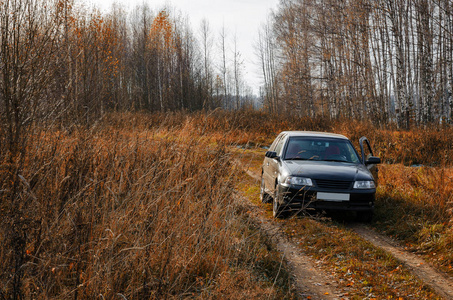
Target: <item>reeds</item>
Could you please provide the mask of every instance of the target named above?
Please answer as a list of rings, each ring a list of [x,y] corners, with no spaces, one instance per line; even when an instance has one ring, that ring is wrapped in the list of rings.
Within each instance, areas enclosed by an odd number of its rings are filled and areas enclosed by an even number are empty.
[[[451,221],[451,171],[440,168],[410,168],[402,165],[419,164],[441,166],[451,166],[453,128],[398,131],[391,128],[377,128],[367,122],[301,118],[287,118],[256,112],[231,113],[222,111],[189,114],[182,112],[164,114],[118,113],[110,114],[90,127],[38,125],[31,127],[26,138],[25,151],[11,155],[4,133],[0,135],[0,271],[0,298],[111,298],[123,296],[127,298],[173,298],[190,297],[213,298],[281,297],[291,295],[287,277],[277,276],[281,259],[272,252],[272,246],[265,237],[247,218],[243,208],[234,201],[234,187],[237,179],[228,145],[268,146],[279,132],[286,130],[315,130],[343,133],[355,141],[362,135],[368,136],[378,156],[385,162],[402,163],[398,165],[384,165],[381,169],[378,218],[385,229],[397,228],[400,235],[405,228],[394,220],[414,220],[408,228],[412,240],[419,239],[421,249],[437,251],[444,258],[440,263],[448,266],[453,260],[448,254],[452,244]]]
[[[380,185],[377,195],[377,228],[401,240],[409,249],[428,255],[440,268],[453,275],[453,254],[451,250],[453,246],[453,232],[451,228],[453,217],[453,170],[449,168],[419,167],[408,167],[399,164],[395,165],[385,165],[380,168]]]
[[[266,282],[259,281],[257,268],[262,268],[263,248],[267,248],[266,244],[256,243],[256,239],[266,240],[243,216],[244,212],[233,199],[232,183],[236,178],[230,167],[230,155],[222,144],[207,145],[202,135],[195,135],[184,129],[184,122],[166,126],[162,115],[150,117],[135,115],[136,120],[116,115],[90,128],[75,128],[71,129],[34,127],[30,133],[22,167],[14,166],[15,174],[2,172],[2,179],[15,181],[13,185],[3,183],[1,199],[0,241],[3,245],[0,255],[0,297],[109,299],[123,296],[128,299],[197,297],[214,298],[275,297],[279,292],[271,286],[275,277]],[[3,169],[13,170],[3,163]]]

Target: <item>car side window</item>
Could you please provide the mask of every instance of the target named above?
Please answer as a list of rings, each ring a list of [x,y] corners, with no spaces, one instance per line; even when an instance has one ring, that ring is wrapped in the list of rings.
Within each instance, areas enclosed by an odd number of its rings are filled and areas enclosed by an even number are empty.
[[[282,136],[280,140],[278,142],[276,146],[275,151],[279,157],[280,156],[282,155],[282,150],[285,140],[286,142],[285,136]]]
[[[364,144],[364,150],[365,160],[367,160],[372,156],[373,156],[370,146],[367,142],[365,146]]]
[[[275,151],[275,149],[278,143],[282,136],[282,134],[278,135],[280,136],[276,136],[278,137],[274,140],[269,149],[269,151]]]

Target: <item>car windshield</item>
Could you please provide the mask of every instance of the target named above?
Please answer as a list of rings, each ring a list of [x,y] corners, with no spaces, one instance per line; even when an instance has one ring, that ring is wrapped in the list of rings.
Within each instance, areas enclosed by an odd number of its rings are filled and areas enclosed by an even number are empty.
[[[357,153],[353,147],[349,140],[330,138],[293,137],[289,139],[285,152],[284,159],[287,160],[305,160],[328,161],[355,163],[361,163]]]

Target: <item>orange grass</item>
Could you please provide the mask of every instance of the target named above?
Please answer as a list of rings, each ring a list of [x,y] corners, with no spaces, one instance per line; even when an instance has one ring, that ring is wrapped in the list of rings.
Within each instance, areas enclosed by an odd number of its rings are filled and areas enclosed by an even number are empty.
[[[233,199],[233,184],[235,177],[230,168],[230,155],[222,144],[207,146],[205,137],[186,123],[184,114],[150,116],[126,114],[113,115],[90,128],[31,128],[26,154],[20,165],[7,165],[4,156],[0,172],[1,180],[0,261],[0,297],[51,298],[79,298],[86,299],[103,298],[152,299],[188,297],[241,299],[248,298],[281,298],[292,294],[280,286],[272,286],[278,279],[265,274],[275,274],[269,268],[279,269],[280,257],[268,257],[267,241],[248,220],[244,211]]]
[[[452,275],[453,254],[451,250],[453,246],[452,214],[453,194],[453,168],[411,167],[405,167],[401,165],[385,165],[380,167],[380,185],[378,189],[376,205],[377,210],[375,227],[403,241],[408,249],[424,254],[436,265]]]
[[[416,163],[431,166],[450,166],[449,158],[453,157],[452,128],[428,128],[409,131],[398,131],[391,127],[376,128],[369,122],[272,116],[259,112],[216,112],[190,114],[182,112],[149,115],[138,113],[112,113],[88,128],[64,124],[55,127],[34,126],[28,133],[27,152],[12,157],[8,152],[4,133],[0,137],[0,244],[0,292],[2,297],[51,298],[86,298],[103,297],[152,298],[171,297],[234,298],[291,297],[290,289],[278,290],[279,283],[271,287],[276,275],[272,270],[280,268],[278,256],[273,261],[267,254],[265,240],[247,220],[241,208],[232,198],[234,183],[237,179],[231,168],[231,155],[226,145],[268,146],[279,132],[286,130],[314,130],[341,133],[351,138],[357,147],[358,137],[366,135],[384,162],[401,164],[382,166],[376,220],[372,225],[393,235],[403,238],[416,250],[427,253],[446,269],[451,268],[453,236],[452,230],[451,171],[440,168],[409,168],[402,166]],[[249,236],[259,236],[257,241]]]
[[[306,218],[293,218],[283,222],[289,237],[315,259],[317,264],[322,267],[335,278],[339,287],[349,299],[440,299],[433,289],[426,285],[398,261],[382,250],[377,248],[342,226],[329,221],[324,222]]]
[[[335,282],[345,299],[441,299],[432,289],[417,278],[400,262],[384,251],[375,247],[344,226],[335,221],[313,215],[313,218],[302,216],[294,216],[285,220],[275,220],[295,245],[299,246],[305,253],[312,257],[315,264],[323,269],[325,273],[330,275],[330,280]],[[273,219],[271,204],[263,204],[259,199],[259,184],[253,179],[244,174],[244,178],[238,188],[249,200],[262,208],[266,218]],[[254,162],[249,159],[256,151],[248,150],[243,153],[236,154],[245,162],[250,161],[253,166]]]
[[[380,184],[377,196],[377,212],[374,225],[394,236],[404,238],[407,243],[415,243],[414,250],[426,253],[436,253],[436,261],[446,270],[452,273],[453,255],[450,251],[453,239],[451,227],[453,220],[452,184],[451,157],[453,157],[453,127],[446,125],[441,127],[431,126],[409,130],[397,130],[392,124],[377,127],[370,122],[353,120],[331,120],[320,117],[312,119],[270,115],[262,112],[250,111],[233,113],[217,110],[209,113],[184,114],[180,113],[154,115],[150,122],[157,118],[163,128],[182,128],[186,131],[203,136],[204,140],[213,145],[220,144],[253,147],[268,146],[279,132],[286,130],[306,130],[327,131],[343,134],[350,138],[359,151],[358,140],[361,136],[367,136],[372,143],[374,154],[380,157],[384,163],[381,167]],[[422,164],[423,168],[410,168],[414,164]],[[135,122],[130,124],[142,125]]]
[[[277,133],[286,130],[311,130],[328,131],[347,135],[359,151],[358,140],[361,136],[367,136],[371,142],[375,153],[385,163],[380,166],[379,186],[377,195],[375,223],[371,224],[376,229],[403,240],[413,251],[425,254],[434,263],[448,273],[453,274],[453,226],[453,175],[451,159],[453,155],[453,127],[444,125],[440,128],[435,127],[417,128],[407,131],[397,130],[391,125],[376,127],[370,122],[351,120],[338,120],[316,119],[273,116],[257,112],[247,112],[229,117],[250,140],[241,142],[243,134],[239,132],[236,137],[224,135],[223,142],[234,145],[241,144],[251,146],[269,146]],[[208,122],[206,126],[216,134],[228,126],[228,113],[218,112],[219,121],[215,112],[203,121]],[[249,168],[259,174],[260,161],[264,157],[256,158],[259,152],[265,153],[265,149],[252,151],[248,149],[245,154],[241,154],[243,162],[251,162]],[[423,167],[409,167],[420,163]],[[200,122],[200,116],[193,117]],[[244,152],[238,149],[238,153]]]
[[[204,136],[212,141],[221,141],[226,144],[258,146],[269,146],[278,133],[285,130],[301,130],[326,131],[347,135],[357,147],[360,136],[367,136],[372,144],[376,155],[380,156],[385,163],[401,163],[405,165],[420,164],[439,167],[452,165],[451,160],[453,156],[453,127],[445,125],[441,128],[434,126],[428,126],[424,128],[415,128],[411,130],[398,130],[391,124],[378,127],[367,121],[347,120],[332,120],[320,117],[313,118],[305,117],[301,118],[271,115],[258,111],[226,112],[219,109],[208,113],[201,112],[189,114],[180,112],[164,114],[154,114],[152,118],[140,118],[140,114],[129,114],[126,122],[122,122],[120,126],[147,127],[159,127],[163,129],[184,128],[188,131]],[[122,118],[121,114],[114,114],[108,119]]]

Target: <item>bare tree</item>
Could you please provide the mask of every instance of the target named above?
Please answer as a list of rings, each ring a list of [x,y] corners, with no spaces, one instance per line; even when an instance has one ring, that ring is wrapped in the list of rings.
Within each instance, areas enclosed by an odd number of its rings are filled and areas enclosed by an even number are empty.
[[[321,113],[333,117],[370,118],[379,122],[386,121],[395,121],[399,126],[407,128],[416,123],[438,122],[451,119],[452,69],[451,57],[452,41],[452,1],[402,0],[393,1],[387,0],[348,0],[344,1],[326,0],[282,0],[272,22],[272,30],[278,45],[282,68],[276,77],[283,89],[280,94],[283,100],[280,105],[286,111],[304,113],[311,115]],[[271,92],[265,88],[265,98],[270,98]],[[265,81],[266,87],[271,80],[266,77]]]
[[[235,94],[235,109],[238,110],[242,107],[241,101],[241,97],[242,73],[243,61],[242,61],[240,52],[238,51],[237,44],[237,37],[235,34],[233,45],[234,43],[233,58],[233,67]]]
[[[222,76],[223,84],[223,103],[224,107],[229,108],[231,104],[230,98],[229,95],[229,87],[227,75],[228,70],[227,67],[227,35],[226,31],[225,26],[223,26],[220,32],[219,48],[220,48],[221,55],[221,59],[220,72]]]
[[[203,75],[206,89],[205,94],[205,99],[203,102],[203,108],[211,108],[215,106],[212,96],[213,95],[214,81],[213,72],[211,64],[212,60],[211,55],[213,44],[213,35],[211,30],[207,19],[202,19],[200,26],[200,38],[202,51],[204,75]]]
[[[1,261],[8,262],[0,267],[0,281],[4,283],[1,287],[0,294],[13,299],[23,299],[21,288],[26,260],[25,253],[25,246],[34,233],[26,230],[28,223],[33,221],[29,213],[31,202],[24,202],[21,185],[28,181],[21,174],[28,143],[28,131],[33,123],[40,117],[44,118],[52,108],[55,99],[52,92],[55,85],[53,80],[55,60],[58,49],[57,41],[63,25],[63,14],[64,2],[46,2],[30,0],[11,1],[6,0],[0,3],[0,141],[0,160],[7,169],[0,171],[0,199],[1,211],[5,212],[0,224],[4,234],[0,240],[10,251],[1,252]]]
[[[279,95],[277,69],[277,49],[275,37],[271,28],[271,20],[262,25],[258,33],[258,38],[257,43],[255,46],[256,55],[257,55],[262,73],[264,86],[263,101],[264,106],[272,113],[278,113],[279,103]]]

